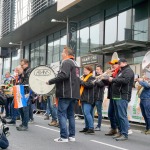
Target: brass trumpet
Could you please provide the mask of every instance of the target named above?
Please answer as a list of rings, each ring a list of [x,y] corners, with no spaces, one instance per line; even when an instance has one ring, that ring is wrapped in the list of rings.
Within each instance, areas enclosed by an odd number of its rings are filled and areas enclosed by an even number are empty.
[[[109,69],[104,72],[104,73],[100,75],[95,77],[96,78],[93,82],[100,80],[105,79],[109,77],[114,73],[112,72],[116,69],[110,69],[109,67]]]

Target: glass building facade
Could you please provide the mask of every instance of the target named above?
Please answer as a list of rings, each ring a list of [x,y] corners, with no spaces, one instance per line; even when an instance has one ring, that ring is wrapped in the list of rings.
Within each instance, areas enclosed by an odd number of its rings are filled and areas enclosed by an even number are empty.
[[[103,9],[99,9],[99,12],[93,14],[89,16],[84,15],[83,19],[78,19],[77,41],[77,45],[76,56],[81,57],[90,54],[89,50],[99,47],[127,40],[132,40],[146,42],[148,41],[148,32],[149,18],[148,13],[150,10],[148,3],[148,0],[112,0],[114,1],[109,0],[107,4],[103,2]],[[24,58],[30,59],[31,64],[31,68],[39,65],[49,65],[56,62],[61,61],[61,53],[63,49],[67,42],[66,29],[61,27],[57,31],[48,35],[47,34],[41,38],[25,45],[24,46]],[[128,62],[131,64],[141,63],[145,52],[140,52],[135,53],[130,51],[129,53],[119,52],[119,56],[127,58]],[[103,56],[104,60],[101,61],[106,69],[108,67],[107,63],[111,58],[112,52],[107,54]],[[31,11],[33,12],[39,6],[33,6]],[[47,1],[43,1],[43,10],[45,7]],[[16,27],[19,26],[19,22],[20,21],[16,21]],[[35,13],[31,13],[36,16],[36,11]],[[38,11],[42,11],[42,5],[40,10]],[[135,51],[139,51],[136,48]],[[18,26],[17,23],[18,22]]]

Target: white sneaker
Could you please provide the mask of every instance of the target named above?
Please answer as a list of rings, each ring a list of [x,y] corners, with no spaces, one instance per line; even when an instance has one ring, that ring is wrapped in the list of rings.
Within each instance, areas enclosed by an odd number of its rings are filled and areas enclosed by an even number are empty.
[[[98,127],[94,127],[96,128],[93,130],[97,131],[101,131],[102,130]]]
[[[128,131],[128,135],[132,134],[133,132],[130,128]]]
[[[76,142],[75,137],[70,137],[68,138],[70,142],[75,142],[75,140]]]
[[[56,142],[68,142],[68,139],[65,139],[60,137],[56,139],[53,140]]]

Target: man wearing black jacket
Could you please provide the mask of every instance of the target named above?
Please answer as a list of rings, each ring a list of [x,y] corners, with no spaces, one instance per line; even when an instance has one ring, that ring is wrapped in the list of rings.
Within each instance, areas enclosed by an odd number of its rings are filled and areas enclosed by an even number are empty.
[[[95,101],[95,105],[97,109],[98,119],[98,123],[94,130],[96,131],[100,131],[101,129],[102,115],[102,104],[104,96],[104,93],[105,85],[102,80],[97,80],[95,83],[95,99],[94,97]],[[96,76],[99,76],[103,74],[102,67],[103,66],[99,65],[97,66],[96,67]]]
[[[18,84],[25,85],[27,85],[24,87],[25,93],[26,94],[24,95],[29,96],[29,92],[30,90],[28,85],[29,81],[29,77],[31,70],[29,67],[29,61],[26,59],[22,59],[20,62],[20,64],[23,70],[23,73],[20,80],[22,81]],[[27,131],[28,129],[29,113],[29,107],[28,105],[25,107],[19,108],[20,113],[22,120],[22,124],[15,128],[19,131]]]
[[[47,82],[47,84],[56,84],[56,97],[58,97],[58,117],[60,128],[60,138],[54,139],[55,142],[68,142],[68,138],[69,140],[70,141],[75,141],[75,126],[74,109],[75,101],[78,99],[80,99],[80,91],[79,93],[80,86],[79,73],[79,69],[75,61],[74,62],[73,50],[68,47],[64,47],[62,54],[62,61],[60,69],[56,78],[52,79]],[[67,132],[67,118],[69,121],[69,135]]]
[[[128,123],[127,112],[128,102],[129,102],[131,98],[131,94],[134,80],[134,73],[133,71],[127,63],[126,59],[124,58],[120,58],[119,62],[118,62],[121,69],[118,73],[116,78],[109,77],[109,81],[112,82],[112,98],[114,102],[115,112],[116,117],[120,132],[120,136],[117,138],[115,139],[118,141],[123,141],[128,139],[128,128],[129,124]]]

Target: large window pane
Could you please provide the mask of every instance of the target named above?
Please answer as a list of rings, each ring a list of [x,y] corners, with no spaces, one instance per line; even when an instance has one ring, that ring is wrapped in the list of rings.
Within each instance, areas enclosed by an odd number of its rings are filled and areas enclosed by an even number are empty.
[[[146,3],[142,3],[144,4],[141,4],[137,6],[136,5],[133,9],[133,18],[134,16],[133,21],[134,19],[133,28],[133,38],[134,40],[143,41],[148,41],[148,4]]]
[[[39,53],[40,55],[39,45],[39,41],[36,41],[35,46],[35,64],[33,65],[38,66],[40,63],[40,58]]]
[[[45,65],[46,61],[45,62],[46,58],[46,39],[44,38],[40,40],[40,65]]]
[[[35,55],[34,51],[35,45],[34,47],[35,43],[32,43],[31,46],[31,67],[32,69],[35,65],[34,61],[35,57]]]
[[[115,42],[116,41],[117,27],[117,17],[113,17],[113,18],[106,20],[105,25],[105,44],[110,44]]]
[[[66,34],[65,36],[61,37],[60,42],[60,60],[61,58],[61,54],[64,48],[65,45],[66,47],[67,38]]]
[[[19,65],[20,61],[20,48],[19,50],[13,51],[12,54],[12,64],[11,71],[12,73],[14,69]]]
[[[47,62],[49,65],[51,64],[53,59],[52,60],[53,52],[53,42],[52,41],[48,43],[48,49]]]
[[[10,55],[9,58],[4,58],[4,63],[3,74],[4,76],[6,72],[10,72]]]
[[[132,39],[132,34],[131,25],[132,13],[131,9],[129,10],[119,14],[118,17],[118,41],[127,40]]]
[[[77,57],[81,55],[80,54],[79,43],[80,41],[79,30],[77,30],[77,52],[76,53]]]
[[[94,25],[90,26],[90,49],[97,47],[99,47],[100,41],[100,28],[99,24]]]
[[[54,47],[53,58],[53,62],[55,62],[59,61],[59,52],[60,44],[60,40],[56,40],[55,42],[54,40]]]
[[[89,51],[89,27],[87,27],[80,30],[80,56],[86,55]]]
[[[29,46],[25,46],[25,58],[29,60]]]

